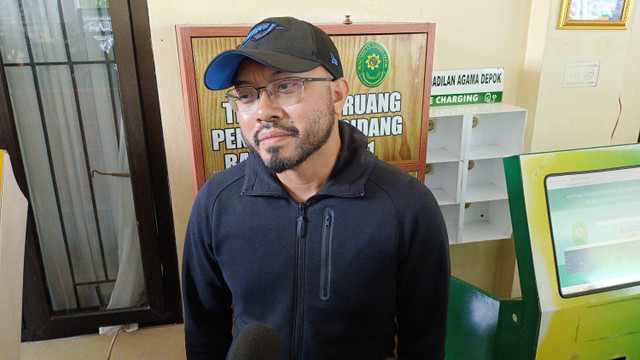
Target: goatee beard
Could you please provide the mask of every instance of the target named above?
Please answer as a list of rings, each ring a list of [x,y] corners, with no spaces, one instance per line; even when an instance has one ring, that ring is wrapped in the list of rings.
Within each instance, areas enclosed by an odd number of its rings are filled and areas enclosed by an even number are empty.
[[[332,102],[328,102],[325,108],[315,112],[315,114],[310,114],[306,120],[311,125],[306,132],[301,133],[296,127],[276,122],[267,122],[263,123],[253,136],[253,141],[255,147],[247,142],[247,146],[253,153],[257,154],[264,165],[269,171],[275,174],[296,168],[327,143],[332,133],[336,121]],[[284,158],[281,153],[281,146],[270,147],[265,151],[271,156],[267,159],[264,159],[257,150],[260,144],[259,135],[262,131],[270,128],[274,128],[290,134],[295,140],[296,152],[289,158]]]

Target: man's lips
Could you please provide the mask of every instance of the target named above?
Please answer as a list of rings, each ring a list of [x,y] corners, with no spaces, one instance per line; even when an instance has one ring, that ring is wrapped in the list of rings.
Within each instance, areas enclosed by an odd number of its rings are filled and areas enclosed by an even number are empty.
[[[263,141],[269,139],[282,137],[287,136],[291,136],[291,134],[283,132],[266,132],[268,133],[264,133],[259,136],[259,141]]]
[[[265,130],[258,132],[255,141],[256,145],[269,145],[274,144],[283,140],[289,137],[295,136],[295,133],[286,131],[278,130]]]
[[[265,146],[272,145],[290,136],[291,135],[285,134],[273,134],[275,135],[271,135],[264,137],[262,137],[259,142],[259,144]]]

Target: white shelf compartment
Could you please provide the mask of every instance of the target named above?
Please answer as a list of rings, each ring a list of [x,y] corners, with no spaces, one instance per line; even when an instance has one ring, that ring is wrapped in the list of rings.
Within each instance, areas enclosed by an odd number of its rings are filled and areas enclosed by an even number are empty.
[[[444,217],[450,244],[454,244],[459,242],[460,232],[460,220],[461,208],[460,204],[454,204],[452,205],[445,205],[440,207]]]
[[[443,106],[430,108],[430,120],[435,120],[428,137],[427,162],[434,170],[433,174],[425,176],[425,183],[434,193],[442,211],[448,229],[450,244],[503,239],[511,236],[511,226],[502,158],[522,153],[527,110],[504,103]],[[455,169],[453,163],[458,163],[457,178],[452,177]],[[469,161],[473,161],[474,166],[472,170],[468,169]],[[478,122],[474,128],[474,116]]]
[[[427,168],[428,170],[425,175],[425,184],[433,193],[439,205],[445,205],[459,203],[460,199],[461,178],[460,173],[463,165],[462,161],[455,161],[453,162],[427,164]]]
[[[508,198],[506,186],[505,176],[502,158],[495,159],[479,160],[469,160],[466,166],[467,167],[466,178],[462,180],[465,185],[464,202],[475,202],[506,199]]]
[[[463,216],[463,227],[460,241],[461,243],[510,238],[512,230],[510,219],[508,200],[497,200],[495,201],[490,201],[470,203],[465,204]]]
[[[523,140],[526,112],[523,110],[520,111],[504,112],[485,114],[476,114],[477,124],[473,126],[474,119],[472,123],[470,144],[468,158],[473,160],[506,157],[522,153],[523,147]]]
[[[462,139],[464,118],[461,116],[439,117],[434,117],[429,119],[430,125],[434,127],[429,131],[427,146],[427,163],[436,163],[460,160],[463,146]]]

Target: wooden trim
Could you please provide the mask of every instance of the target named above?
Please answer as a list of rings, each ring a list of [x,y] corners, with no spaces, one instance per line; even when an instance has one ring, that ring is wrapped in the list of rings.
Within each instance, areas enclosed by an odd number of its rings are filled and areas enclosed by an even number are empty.
[[[418,175],[419,179],[424,182],[425,178],[427,150],[428,144],[429,114],[430,116],[431,88],[432,77],[433,71],[433,67],[426,64],[433,64],[434,58],[435,36],[435,24],[429,22],[428,27],[425,31],[427,32],[427,44],[425,64],[423,103],[421,148],[420,161],[421,166]]]
[[[189,144],[192,173],[192,183],[194,194],[196,194],[205,181],[203,149],[202,147],[200,127],[200,117],[198,107],[196,82],[192,80],[195,79],[195,67],[193,61],[186,61],[185,56],[179,56],[179,63],[180,67],[184,109],[185,113]],[[210,31],[210,27],[204,28],[194,27],[176,26],[177,40],[178,50],[179,54],[193,54],[192,43],[192,38],[205,36],[204,31]],[[247,31],[246,28],[242,28],[243,33]]]
[[[337,24],[317,24],[317,26],[330,35],[356,35],[402,33],[422,33],[435,31],[435,23],[368,23],[366,24],[353,24],[349,25]],[[205,25],[176,25],[176,31],[179,41],[182,36],[185,39],[204,37],[227,37],[238,36],[245,37],[253,25],[246,25],[225,25],[221,26]]]
[[[493,292],[495,295],[503,299],[510,299],[514,283],[514,279],[516,266],[516,257],[515,246],[513,238],[500,240],[497,257],[496,272],[496,277]]]
[[[393,165],[403,170],[408,172],[415,171],[420,171],[420,167],[419,164],[414,163],[410,164],[400,164],[390,163]]]

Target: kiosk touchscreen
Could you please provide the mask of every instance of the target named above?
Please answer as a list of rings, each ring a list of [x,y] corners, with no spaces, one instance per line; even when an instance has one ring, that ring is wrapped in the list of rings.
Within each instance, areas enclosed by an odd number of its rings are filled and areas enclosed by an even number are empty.
[[[575,173],[548,175],[545,180],[546,195],[559,289],[561,297],[569,297],[640,284],[640,167],[628,167]]]

